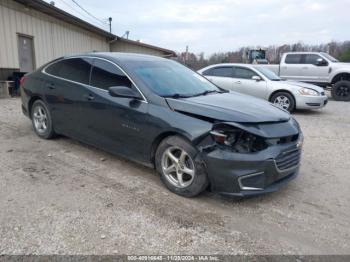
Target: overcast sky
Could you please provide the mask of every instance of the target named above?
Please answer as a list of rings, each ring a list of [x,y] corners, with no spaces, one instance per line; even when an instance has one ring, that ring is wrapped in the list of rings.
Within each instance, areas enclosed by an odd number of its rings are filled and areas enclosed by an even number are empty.
[[[299,41],[312,44],[324,43],[334,40],[339,41],[350,40],[350,0],[243,0],[109,0],[75,0],[84,8],[100,19],[107,19],[110,15],[113,19],[112,28],[114,34],[121,36],[126,30],[130,30],[130,39],[136,40],[174,50],[178,52],[184,51],[187,44],[192,52],[198,53],[203,51],[207,54],[220,51],[231,51],[243,46],[264,46],[272,44],[278,44],[293,43]],[[99,21],[91,19],[70,0],[55,0],[56,6],[99,26]]]

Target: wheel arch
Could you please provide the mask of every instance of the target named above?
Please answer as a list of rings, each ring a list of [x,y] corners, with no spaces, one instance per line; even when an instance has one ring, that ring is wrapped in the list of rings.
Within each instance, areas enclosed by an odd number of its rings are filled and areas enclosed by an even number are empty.
[[[28,104],[28,111],[29,117],[31,120],[31,115],[32,107],[35,101],[40,100],[44,101],[43,100],[40,96],[35,95],[37,96],[32,96],[29,101]]]
[[[154,140],[151,146],[151,149],[150,160],[153,165],[155,165],[155,157],[157,149],[162,141],[167,138],[171,136],[178,136],[182,138],[188,142],[191,143],[190,139],[188,137],[181,133],[176,131],[167,131],[158,135]]]
[[[346,80],[350,81],[350,73],[346,73],[342,72],[344,73],[339,73],[335,75],[332,79],[331,84],[335,84],[337,82],[342,80]]]
[[[271,102],[272,102],[271,100],[273,96],[277,93],[281,92],[285,92],[291,95],[294,100],[295,104],[296,103],[296,99],[294,95],[291,91],[283,89],[279,89],[275,91],[269,96],[269,97],[268,101]]]

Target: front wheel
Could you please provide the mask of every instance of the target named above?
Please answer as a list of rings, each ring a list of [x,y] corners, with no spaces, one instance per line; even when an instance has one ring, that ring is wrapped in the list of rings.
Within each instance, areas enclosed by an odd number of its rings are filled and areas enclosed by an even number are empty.
[[[350,81],[344,80],[342,80],[335,83],[331,90],[331,94],[334,100],[339,101],[350,101]]]
[[[31,110],[31,117],[34,130],[39,137],[45,139],[49,139],[55,136],[55,133],[53,129],[52,120],[50,112],[45,103],[41,100],[38,100],[34,102],[34,103]]]
[[[290,93],[286,92],[278,92],[272,96],[270,100],[273,104],[281,108],[290,112],[293,112],[295,108],[295,101],[293,97]]]
[[[162,141],[157,150],[155,158],[156,169],[161,176],[161,180],[169,190],[179,195],[187,197],[193,197],[199,194],[207,188],[208,184],[208,180],[204,165],[200,158],[196,149],[192,145],[182,138],[178,136],[173,136],[167,138]]]

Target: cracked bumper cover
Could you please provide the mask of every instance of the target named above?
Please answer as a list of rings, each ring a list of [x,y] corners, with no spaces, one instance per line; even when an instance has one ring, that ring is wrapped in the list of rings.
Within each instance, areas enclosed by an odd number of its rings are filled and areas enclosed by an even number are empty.
[[[218,147],[209,152],[202,152],[202,156],[205,162],[207,168],[207,172],[211,185],[212,191],[231,196],[245,197],[263,194],[276,191],[282,186],[297,176],[299,171],[302,139],[302,135],[297,142],[281,145],[277,145],[271,146],[261,152],[247,154],[237,153]],[[299,159],[291,164],[288,168],[279,169],[275,161],[287,152],[293,152],[299,155]]]

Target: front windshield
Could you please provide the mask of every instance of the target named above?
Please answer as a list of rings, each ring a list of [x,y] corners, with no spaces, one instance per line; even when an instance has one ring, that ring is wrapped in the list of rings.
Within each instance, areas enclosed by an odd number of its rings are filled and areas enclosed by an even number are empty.
[[[176,96],[181,97],[187,97],[214,92],[221,92],[221,90],[205,78],[184,66],[174,61],[168,60],[163,61],[146,61],[130,63],[130,67],[137,78],[151,90],[160,96],[165,97],[172,97]]]
[[[253,67],[267,78],[270,80],[275,81],[280,81],[281,79],[272,71],[263,67],[257,66],[255,66]]]
[[[335,62],[339,62],[340,61],[330,55],[326,53],[321,53],[322,55],[332,62],[337,63]]]

